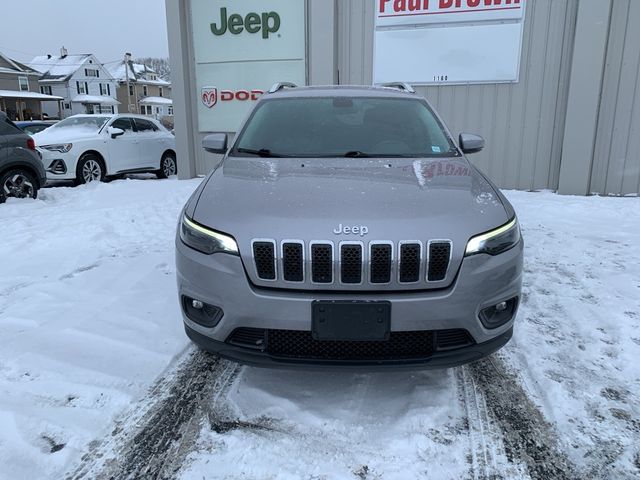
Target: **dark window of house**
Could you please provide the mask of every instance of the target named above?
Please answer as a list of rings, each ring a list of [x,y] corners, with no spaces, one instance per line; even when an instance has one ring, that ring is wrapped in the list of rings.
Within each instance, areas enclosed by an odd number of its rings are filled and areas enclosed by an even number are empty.
[[[143,94],[144,96],[148,96],[148,88],[145,84],[143,87]]]
[[[161,87],[159,87],[159,97],[163,97],[163,88]]]

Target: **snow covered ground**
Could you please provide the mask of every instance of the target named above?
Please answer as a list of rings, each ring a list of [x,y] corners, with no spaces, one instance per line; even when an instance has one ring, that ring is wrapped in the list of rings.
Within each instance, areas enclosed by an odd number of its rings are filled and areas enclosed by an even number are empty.
[[[173,447],[180,464],[162,478],[314,479],[503,478],[563,478],[628,479],[640,477],[640,298],[640,198],[561,197],[550,193],[507,192],[519,215],[526,243],[524,297],[514,338],[492,361],[461,369],[406,373],[365,373],[268,371],[222,363],[212,368],[205,395],[196,395],[203,409]],[[0,281],[0,479],[58,478],[99,457],[98,467],[122,456],[116,442],[154,422],[184,388],[170,382],[188,373],[190,362],[209,362],[194,356],[181,327],[174,280],[173,237],[179,210],[199,181],[123,180],[108,184],[43,189],[37,201],[11,201],[1,206]],[[546,466],[529,455],[549,442],[558,452],[545,453]],[[566,459],[571,470],[551,468]],[[95,469],[81,478],[94,478]]]
[[[173,237],[180,209],[199,181],[128,180],[73,188],[43,188],[37,201],[10,200],[0,207],[1,242],[0,253],[0,479],[59,478],[86,451],[88,444],[108,431],[113,420],[142,395],[153,381],[188,344],[180,324],[174,273]]]

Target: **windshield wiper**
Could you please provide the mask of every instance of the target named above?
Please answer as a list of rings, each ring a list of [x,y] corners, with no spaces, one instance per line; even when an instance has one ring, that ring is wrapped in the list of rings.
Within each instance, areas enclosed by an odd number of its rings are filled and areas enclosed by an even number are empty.
[[[234,151],[238,153],[243,153],[268,158],[280,158],[285,156],[273,153],[268,149],[254,149],[242,148],[238,148]]]
[[[346,152],[343,156],[345,157],[352,158],[368,158],[372,157],[368,154],[361,151],[353,150],[354,151],[350,151]]]

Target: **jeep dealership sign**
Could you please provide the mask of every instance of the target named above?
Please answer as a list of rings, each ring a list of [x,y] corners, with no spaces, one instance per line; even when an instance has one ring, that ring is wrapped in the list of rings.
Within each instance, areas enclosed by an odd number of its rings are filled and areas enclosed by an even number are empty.
[[[241,122],[257,99],[276,82],[287,81],[302,85],[306,84],[305,2],[286,0],[191,0],[191,17],[196,68],[195,73],[198,101],[198,120],[200,132],[236,132]]]
[[[450,84],[518,82],[524,20],[525,0],[376,0],[376,25],[374,55],[374,82],[379,83],[393,81],[403,81],[415,84]]]

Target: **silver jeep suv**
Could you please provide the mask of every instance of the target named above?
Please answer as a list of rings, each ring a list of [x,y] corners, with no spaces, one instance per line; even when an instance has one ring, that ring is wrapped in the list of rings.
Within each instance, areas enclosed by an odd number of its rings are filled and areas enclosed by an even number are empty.
[[[514,210],[502,194],[464,155],[482,150],[485,141],[476,135],[460,134],[458,146],[428,102],[403,83],[377,87],[296,87],[290,84],[277,84],[260,99],[229,147],[226,133],[208,135],[202,144],[207,151],[225,154],[221,165],[204,180],[182,211],[176,242],[177,279],[186,334],[201,348],[239,362],[261,366],[335,366],[448,367],[480,359],[502,347],[511,337],[521,293],[523,243]]]

